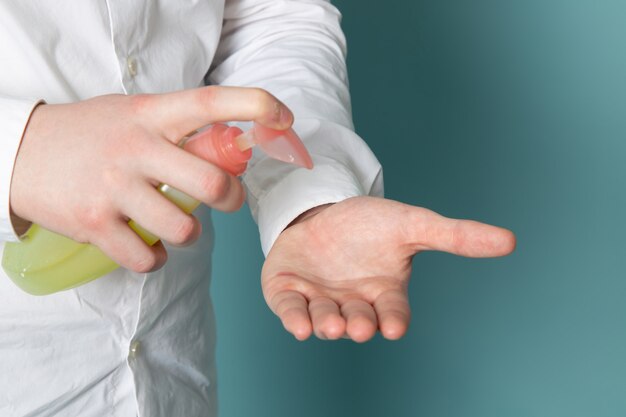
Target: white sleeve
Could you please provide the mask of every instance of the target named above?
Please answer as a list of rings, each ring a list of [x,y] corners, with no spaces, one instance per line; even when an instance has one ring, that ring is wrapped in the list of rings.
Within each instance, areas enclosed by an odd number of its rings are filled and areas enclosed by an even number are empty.
[[[19,241],[19,238],[11,222],[10,209],[10,189],[12,176],[16,157],[26,125],[34,108],[41,101],[37,100],[19,99],[0,95],[0,241]]]
[[[295,116],[294,127],[303,140],[313,159],[315,167],[312,171],[287,165],[266,157],[256,150],[243,179],[248,192],[248,203],[259,226],[263,251],[267,254],[277,237],[291,221],[306,210],[322,204],[336,202],[358,195],[382,195],[383,191],[381,166],[369,148],[353,131],[345,58],[346,44],[340,25],[341,14],[326,0],[226,0],[225,14],[221,40],[208,81],[212,84],[261,87],[269,91],[289,106]]]

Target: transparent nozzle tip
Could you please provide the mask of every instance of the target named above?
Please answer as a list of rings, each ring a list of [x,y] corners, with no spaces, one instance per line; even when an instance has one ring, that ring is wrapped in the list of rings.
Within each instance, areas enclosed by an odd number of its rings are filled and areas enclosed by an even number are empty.
[[[284,130],[275,130],[255,123],[254,127],[248,131],[240,135],[235,139],[238,147],[242,150],[250,148],[256,144],[270,157],[281,161],[303,167],[309,169],[313,169],[313,162],[302,141],[293,129]]]

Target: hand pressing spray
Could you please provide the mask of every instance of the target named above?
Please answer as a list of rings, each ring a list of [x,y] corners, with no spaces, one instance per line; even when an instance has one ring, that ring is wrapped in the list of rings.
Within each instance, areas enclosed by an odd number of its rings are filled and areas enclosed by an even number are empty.
[[[98,248],[90,244],[78,243],[68,238],[33,224],[19,243],[6,243],[2,261],[2,267],[15,284],[28,293],[35,295],[45,295],[79,286],[113,271],[119,266]],[[291,129],[284,131],[274,130],[255,123],[253,128],[244,133],[240,129],[221,124],[212,125],[192,136],[183,142],[184,149],[216,165],[234,175],[242,174],[252,153],[250,148],[257,145],[269,156],[278,160],[311,169],[313,165],[311,158],[297,134]],[[164,195],[187,213],[191,213],[201,204],[197,200],[165,184],[161,184],[157,189]],[[149,245],[155,244],[159,239],[131,220],[128,225]]]

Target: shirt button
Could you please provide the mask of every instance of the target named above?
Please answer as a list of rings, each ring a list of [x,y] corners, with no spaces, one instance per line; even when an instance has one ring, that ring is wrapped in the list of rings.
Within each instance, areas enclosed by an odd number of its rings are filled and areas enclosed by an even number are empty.
[[[129,356],[130,358],[134,358],[139,354],[140,346],[140,342],[138,341],[134,341],[130,344],[129,351]]]
[[[138,71],[138,65],[137,60],[133,57],[128,57],[126,61],[127,65],[127,69],[129,74],[131,77],[135,77],[137,75]]]

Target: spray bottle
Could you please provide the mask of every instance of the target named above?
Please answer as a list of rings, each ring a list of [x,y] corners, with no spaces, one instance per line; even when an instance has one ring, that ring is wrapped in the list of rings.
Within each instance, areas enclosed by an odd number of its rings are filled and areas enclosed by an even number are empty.
[[[5,244],[2,266],[7,275],[23,290],[34,295],[45,295],[79,286],[113,271],[119,266],[98,248],[90,244],[76,242],[66,237],[33,224],[22,238],[21,242]],[[211,125],[180,143],[188,151],[211,162],[234,175],[242,174],[252,154],[251,148],[257,144],[268,156],[278,160],[311,169],[313,165],[311,158],[303,144],[293,129],[282,131],[271,129],[255,123],[253,128],[244,133],[240,129],[222,124]],[[157,189],[186,213],[190,213],[200,205],[198,201],[176,189],[162,183]],[[128,225],[149,245],[154,244],[160,239],[131,220]]]

